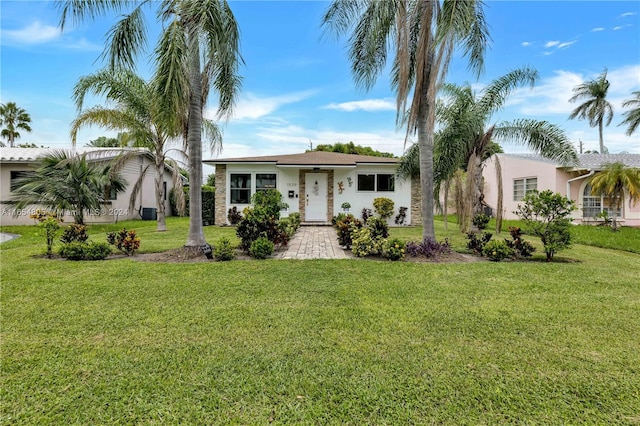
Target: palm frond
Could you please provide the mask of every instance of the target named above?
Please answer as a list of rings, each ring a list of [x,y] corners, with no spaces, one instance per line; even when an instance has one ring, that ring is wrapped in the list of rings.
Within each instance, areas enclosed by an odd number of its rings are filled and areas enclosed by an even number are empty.
[[[113,70],[119,67],[135,68],[135,60],[137,56],[146,46],[146,26],[141,9],[142,5],[138,5],[130,14],[126,15],[112,27],[107,37],[108,41],[107,46],[102,54],[102,58],[107,60],[109,68]]]

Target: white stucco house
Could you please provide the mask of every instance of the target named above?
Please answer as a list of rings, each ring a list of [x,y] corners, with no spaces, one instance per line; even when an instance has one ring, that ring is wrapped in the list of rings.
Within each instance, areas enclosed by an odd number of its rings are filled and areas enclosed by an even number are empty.
[[[100,212],[89,212],[85,217],[86,223],[114,223],[120,220],[137,219],[144,219],[155,220],[156,207],[153,156],[145,149],[127,149],[139,154],[131,158],[123,168],[121,173],[128,184],[126,190],[104,204]],[[38,158],[52,151],[48,148],[0,148],[0,225],[27,225],[36,223],[28,216],[37,210],[39,206],[29,206],[14,213],[15,208],[6,202],[11,200],[13,182],[19,177],[33,170],[36,166]],[[76,153],[97,153],[103,151],[99,157],[101,161],[114,158],[117,153],[114,148],[92,148],[85,147],[76,149]],[[150,165],[151,169],[146,173],[133,210],[129,208],[131,192],[133,186],[144,169]],[[171,188],[171,170],[165,169],[163,180],[165,208],[167,217],[172,214],[166,190]],[[64,222],[73,222],[72,216],[65,215]]]
[[[289,207],[288,213],[299,212],[303,222],[323,224],[330,223],[332,217],[342,211],[341,205],[345,202],[351,203],[350,212],[359,217],[363,208],[373,209],[373,199],[383,196],[394,201],[394,216],[398,214],[400,207],[407,207],[405,224],[420,223],[412,204],[412,183],[396,177],[396,169],[399,159],[316,151],[297,154],[204,160],[205,164],[215,166],[216,186],[216,225],[227,225],[227,214],[229,209],[235,206],[239,211],[250,205],[252,195],[257,191],[273,188],[278,190]],[[395,222],[393,216],[389,223]]]
[[[612,217],[611,210],[614,206],[610,206],[606,197],[591,195],[590,180],[608,164],[619,162],[628,167],[640,168],[640,154],[579,154],[579,165],[567,167],[536,155],[524,154],[498,154],[485,162],[486,166],[483,171],[485,195],[484,201],[494,209],[497,204],[498,192],[495,157],[499,158],[503,187],[503,214],[506,219],[516,219],[514,212],[527,191],[535,189],[541,191],[548,189],[561,194],[573,200],[577,208],[573,213],[573,222],[578,223],[597,223],[596,215],[606,211]],[[626,195],[616,215],[623,226],[640,226],[640,203],[632,204]]]

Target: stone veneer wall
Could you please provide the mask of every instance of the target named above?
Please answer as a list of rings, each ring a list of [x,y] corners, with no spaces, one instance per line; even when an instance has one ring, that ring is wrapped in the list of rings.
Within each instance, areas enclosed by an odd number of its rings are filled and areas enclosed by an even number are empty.
[[[226,193],[226,165],[217,164],[215,174],[216,183],[215,200],[215,224],[219,226],[224,226],[227,222]]]
[[[333,207],[334,201],[334,190],[333,186],[334,180],[334,171],[331,169],[321,169],[316,171],[312,169],[299,169],[299,209],[301,221],[305,221],[306,206],[305,203],[305,173],[327,173],[328,196],[327,201],[328,205],[326,222],[330,223],[334,213]]]
[[[421,226],[422,222],[421,205],[421,191],[419,178],[411,178],[411,208],[410,212],[411,218],[411,225],[416,226]],[[216,181],[217,183],[217,176]]]

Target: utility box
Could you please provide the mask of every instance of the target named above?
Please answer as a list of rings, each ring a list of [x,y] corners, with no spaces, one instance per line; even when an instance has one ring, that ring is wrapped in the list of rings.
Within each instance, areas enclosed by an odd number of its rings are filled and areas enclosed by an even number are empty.
[[[142,220],[157,220],[157,209],[155,208],[144,208],[143,206],[142,211]]]

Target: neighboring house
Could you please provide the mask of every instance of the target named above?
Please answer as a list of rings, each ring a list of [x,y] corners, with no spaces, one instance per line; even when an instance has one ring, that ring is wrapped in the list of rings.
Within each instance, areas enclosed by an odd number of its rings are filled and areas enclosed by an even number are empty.
[[[128,184],[126,190],[107,202],[99,213],[92,212],[84,218],[87,223],[114,223],[121,220],[136,219],[142,218],[155,220],[156,207],[155,194],[155,170],[153,166],[153,158],[147,150],[141,149],[132,149],[140,154],[132,158],[123,168],[121,172]],[[11,200],[11,190],[14,180],[21,175],[34,169],[38,158],[50,152],[50,148],[0,148],[0,225],[22,225],[36,223],[28,216],[37,210],[39,206],[28,206],[14,214],[14,208],[5,202]],[[132,189],[140,174],[149,164],[152,168],[147,171],[133,210],[129,209],[129,205]],[[106,155],[99,158],[103,159],[115,158],[114,148],[76,148],[77,153],[104,151]],[[171,213],[166,188],[171,188],[171,171],[165,170],[164,183],[165,192],[164,198],[168,217]],[[72,216],[66,214],[64,218],[65,223],[73,222]]]
[[[205,160],[204,164],[213,165],[216,169],[216,225],[226,225],[228,210],[234,206],[240,211],[250,205],[252,195],[257,191],[275,188],[283,195],[283,201],[289,205],[289,213],[300,212],[302,222],[323,223],[330,223],[332,217],[342,211],[341,205],[345,202],[351,203],[350,212],[359,217],[363,208],[373,209],[373,199],[383,196],[394,201],[394,216],[398,214],[400,207],[407,207],[405,224],[420,220],[412,211],[412,184],[396,177],[397,158],[376,157],[328,152],[313,151],[299,154]],[[388,223],[395,222],[393,216]]]
[[[534,189],[541,191],[549,189],[574,200],[577,209],[572,215],[575,223],[593,223],[603,220],[596,218],[601,212],[606,212],[612,217],[612,207],[606,197],[591,195],[590,180],[608,164],[620,162],[629,167],[640,167],[640,154],[579,154],[579,166],[565,167],[536,155],[518,154],[497,154],[502,170],[503,194],[503,207],[504,217],[508,219],[518,218],[513,212],[527,192]],[[486,166],[483,171],[485,183],[485,202],[494,210],[497,204],[497,188],[496,163],[493,158],[486,161]],[[629,226],[640,226],[640,203],[632,205],[626,195],[617,214],[622,225]]]

